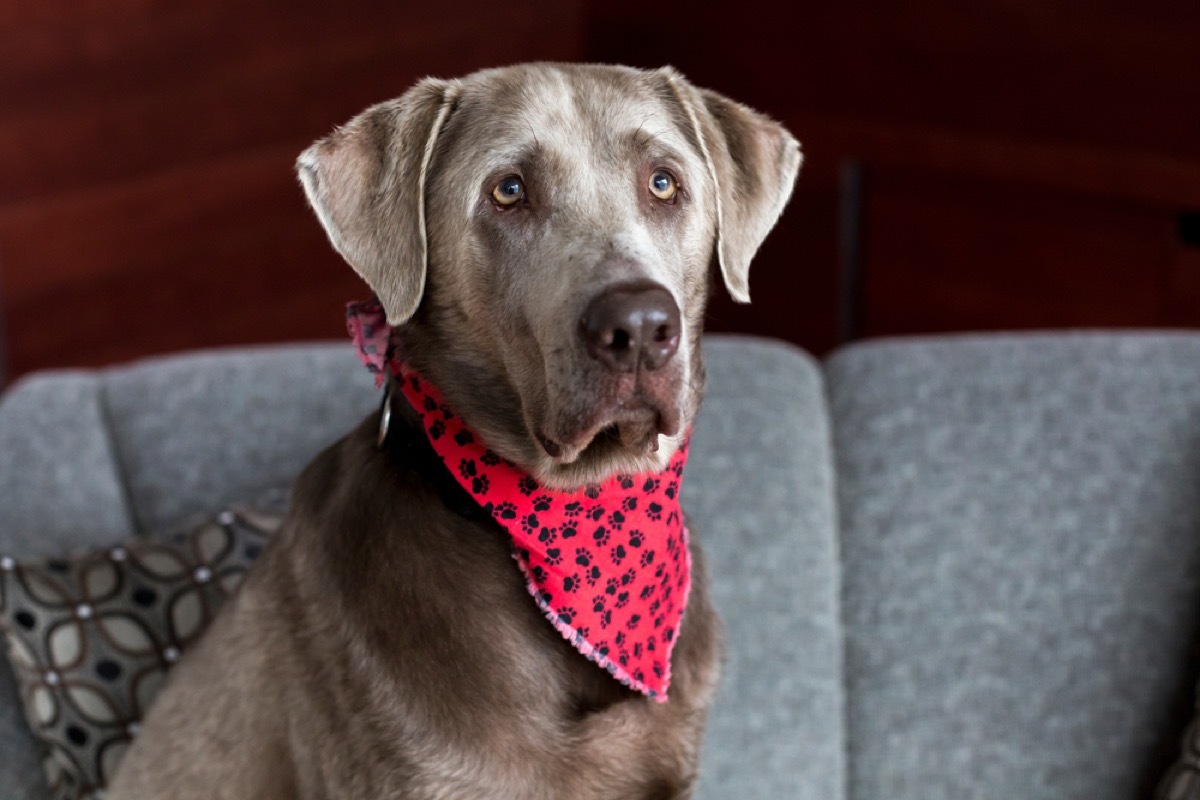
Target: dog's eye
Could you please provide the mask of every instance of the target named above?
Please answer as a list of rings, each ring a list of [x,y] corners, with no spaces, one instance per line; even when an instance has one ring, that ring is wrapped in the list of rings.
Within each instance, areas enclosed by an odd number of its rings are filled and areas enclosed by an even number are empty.
[[[510,207],[522,201],[525,197],[525,188],[521,179],[516,176],[508,176],[500,181],[493,189],[491,195],[493,201],[498,205],[504,207]]]
[[[659,200],[668,202],[674,200],[678,191],[678,186],[676,180],[671,174],[661,170],[653,172],[650,177],[648,190]]]

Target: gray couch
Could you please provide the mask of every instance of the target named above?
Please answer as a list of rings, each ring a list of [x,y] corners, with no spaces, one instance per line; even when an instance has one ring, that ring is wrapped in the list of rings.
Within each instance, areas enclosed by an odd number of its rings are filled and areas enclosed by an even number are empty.
[[[987,798],[1123,800],[1150,795],[1190,715],[1200,619],[1200,335],[1064,335],[897,340],[856,345],[820,364],[796,349],[768,341],[713,336],[706,341],[711,386],[696,432],[683,499],[715,572],[715,599],[728,627],[729,657],[706,743],[702,797],[925,800]],[[0,402],[0,551],[24,558],[111,543],[285,483],[314,452],[374,407],[378,396],[347,344],[204,353],[149,361],[105,372],[54,372],[23,379]],[[0,797],[43,798],[38,753],[24,726],[10,672],[0,668]]]

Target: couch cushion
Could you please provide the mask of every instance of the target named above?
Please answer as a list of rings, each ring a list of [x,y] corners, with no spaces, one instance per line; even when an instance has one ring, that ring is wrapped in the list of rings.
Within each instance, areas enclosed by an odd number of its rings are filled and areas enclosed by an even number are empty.
[[[1080,335],[892,341],[857,346],[835,356],[827,369],[836,438],[843,553],[851,797],[934,800],[971,797],[1124,799],[1150,795],[1190,710],[1190,673],[1200,615],[1200,337],[1189,335]]]
[[[843,796],[843,700],[832,458],[823,384],[817,364],[797,348],[746,338],[710,337],[706,342],[709,390],[694,436],[682,498],[694,532],[707,553],[714,603],[722,616],[729,649],[720,691],[711,715],[701,765],[703,777],[697,797],[706,800],[740,797],[840,800]]]

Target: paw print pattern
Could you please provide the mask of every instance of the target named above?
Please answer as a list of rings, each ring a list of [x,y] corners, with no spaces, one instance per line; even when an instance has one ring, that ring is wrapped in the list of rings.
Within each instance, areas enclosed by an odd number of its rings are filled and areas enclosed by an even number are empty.
[[[570,629],[570,640],[618,679],[635,687],[664,691],[669,646],[675,642],[688,584],[686,542],[678,499],[684,457],[675,458],[664,472],[651,475],[618,474],[601,486],[589,486],[572,493],[541,486],[534,477],[521,473],[499,453],[486,448],[477,433],[468,430],[426,382],[406,373],[400,388],[420,414],[431,445],[456,479],[511,536],[515,557],[523,565],[534,599],[562,630]]]

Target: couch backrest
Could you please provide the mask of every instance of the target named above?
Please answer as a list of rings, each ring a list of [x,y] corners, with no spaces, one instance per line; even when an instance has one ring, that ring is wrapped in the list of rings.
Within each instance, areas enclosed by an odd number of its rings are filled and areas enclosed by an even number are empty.
[[[1191,711],[1200,627],[1200,335],[1068,335],[909,340],[856,346],[835,356],[826,369],[835,433],[841,517],[850,759],[849,795],[856,800],[937,800],[985,798],[1124,800],[1150,795]]]

